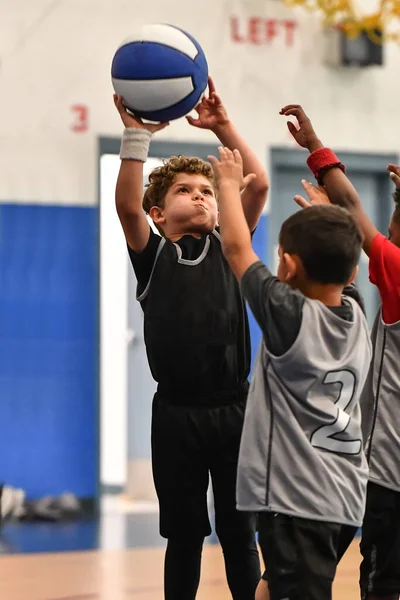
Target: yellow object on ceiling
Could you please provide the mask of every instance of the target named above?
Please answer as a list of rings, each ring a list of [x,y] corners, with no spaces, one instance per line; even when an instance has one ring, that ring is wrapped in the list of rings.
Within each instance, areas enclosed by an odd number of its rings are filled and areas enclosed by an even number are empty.
[[[371,13],[367,11],[360,11],[359,6],[352,0],[282,0],[284,4],[290,7],[298,6],[314,12],[318,12],[322,15],[323,24],[327,27],[341,27],[350,38],[356,38],[362,31],[366,31],[369,37],[376,43],[380,43],[388,41],[395,41],[400,43],[400,0],[379,0],[377,10]],[[382,35],[379,35],[378,31],[382,31]]]

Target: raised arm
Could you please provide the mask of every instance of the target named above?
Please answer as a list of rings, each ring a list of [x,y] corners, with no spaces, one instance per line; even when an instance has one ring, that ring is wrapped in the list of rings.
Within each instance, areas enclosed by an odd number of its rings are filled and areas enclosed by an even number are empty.
[[[213,131],[223,146],[229,148],[232,152],[235,148],[241,153],[244,177],[253,172],[256,176],[242,193],[241,200],[246,219],[249,228],[252,232],[256,227],[266,201],[269,187],[269,180],[266,172],[262,164],[229,118],[220,98],[216,93],[213,81],[209,77],[209,96],[204,98],[196,108],[199,118],[186,117],[188,122],[196,127]]]
[[[357,192],[345,173],[344,168],[340,161],[330,149],[324,147],[314,130],[310,120],[305,113],[302,107],[298,105],[288,105],[281,109],[280,114],[284,116],[294,116],[298,122],[298,129],[290,120],[287,124],[289,130],[299,145],[309,150],[310,156],[307,162],[317,180],[325,189],[332,204],[336,204],[349,210],[359,224],[364,237],[363,249],[369,255],[372,243],[378,231],[364,210]]]
[[[249,266],[259,260],[253,249],[249,227],[245,217],[244,210],[241,202],[240,189],[243,178],[243,164],[241,156],[238,150],[231,151],[229,148],[219,148],[220,160],[212,156],[208,157],[212,165],[218,190],[222,244],[224,254],[236,278],[240,281]]]
[[[227,148],[219,148],[220,160],[210,156],[219,192],[222,249],[230,267],[241,284],[242,291],[263,333],[264,340],[268,348],[274,355],[279,356],[287,352],[296,339],[301,326],[304,297],[298,290],[294,290],[288,285],[279,281],[260,260],[252,248],[251,238],[240,200],[240,191],[243,165],[240,154],[237,150],[231,151]]]
[[[123,105],[123,100],[121,96],[114,95],[114,102],[125,128],[122,139],[120,156],[121,162],[116,188],[116,208],[128,246],[136,252],[141,252],[146,247],[150,233],[150,226],[142,207],[143,191],[143,164],[147,159],[149,145],[153,133],[166,127],[167,123],[161,124],[145,124],[139,119],[128,113]]]

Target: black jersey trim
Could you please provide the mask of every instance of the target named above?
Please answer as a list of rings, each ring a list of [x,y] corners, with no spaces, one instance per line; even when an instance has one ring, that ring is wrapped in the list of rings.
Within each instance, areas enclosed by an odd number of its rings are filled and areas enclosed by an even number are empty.
[[[386,347],[386,329],[384,326],[383,330],[382,349],[380,359],[380,363],[375,397],[374,398],[374,409],[372,422],[371,429],[368,441],[368,445],[366,455],[369,464],[371,460],[372,447],[379,407],[381,382],[382,382],[383,368],[383,364]],[[374,362],[375,356],[372,357],[371,368],[375,367],[374,366]],[[375,341],[374,348],[376,345]]]
[[[270,409],[270,416],[269,429],[267,434],[268,442],[268,452],[266,468],[265,493],[265,506],[269,508],[270,494],[270,481],[272,465],[273,440],[274,432],[274,406],[268,378],[268,369],[270,368],[274,371],[272,361],[263,342],[262,352],[266,358],[265,368],[263,367],[264,384],[267,397],[266,400],[268,402]]]
[[[148,282],[144,290],[140,295],[136,297],[137,301],[141,302],[145,299],[148,294],[149,289],[153,274],[157,261],[162,249],[164,246],[166,242],[166,238],[161,238],[156,254],[153,265]]]
[[[210,246],[210,239],[208,235],[203,249],[201,253],[198,258],[194,260],[184,259],[182,257],[182,250],[178,244],[174,243],[176,250],[178,258],[178,263],[189,266],[195,266],[199,264],[203,261],[207,254]]]

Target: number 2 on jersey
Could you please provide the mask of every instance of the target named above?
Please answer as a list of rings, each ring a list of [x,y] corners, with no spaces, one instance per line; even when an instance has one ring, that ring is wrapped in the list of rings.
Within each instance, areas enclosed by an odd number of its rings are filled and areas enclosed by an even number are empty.
[[[343,370],[344,371],[328,372],[322,382],[327,385],[336,383],[340,384],[340,388],[338,396],[335,402],[337,409],[337,416],[334,422],[330,424],[322,426],[313,433],[310,441],[313,446],[332,452],[346,454],[356,455],[360,453],[362,444],[361,439],[356,439],[340,440],[335,437],[337,434],[342,433],[348,428],[351,418],[349,414],[345,412],[353,399],[356,383],[355,375],[351,371]]]

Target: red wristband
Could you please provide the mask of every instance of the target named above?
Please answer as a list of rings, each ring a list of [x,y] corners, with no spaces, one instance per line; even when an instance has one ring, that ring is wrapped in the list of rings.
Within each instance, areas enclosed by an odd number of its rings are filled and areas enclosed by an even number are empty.
[[[340,168],[345,174],[345,168],[338,158],[332,150],[328,148],[321,148],[316,150],[310,154],[307,160],[307,164],[314,176],[317,180],[319,184],[322,184],[322,177],[325,171],[332,168]]]

